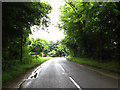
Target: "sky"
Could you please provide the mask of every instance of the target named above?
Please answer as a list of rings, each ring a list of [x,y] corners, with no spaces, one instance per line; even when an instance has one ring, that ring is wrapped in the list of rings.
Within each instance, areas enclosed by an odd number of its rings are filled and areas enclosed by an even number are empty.
[[[29,35],[30,38],[32,38],[32,37],[36,39],[37,38],[47,39],[45,40],[56,42],[56,41],[61,39],[65,37],[64,33],[62,32],[64,31],[58,31],[60,30],[56,27],[54,27],[58,24],[56,23],[59,23],[59,17],[60,13],[59,8],[62,4],[63,6],[65,2],[62,0],[40,0],[44,2],[45,1],[46,3],[46,1],[53,7],[52,11],[48,16],[50,17],[51,21],[52,24],[47,28],[49,30],[49,34],[48,32],[45,31],[47,30],[42,30],[40,27],[40,30],[36,31],[36,29],[34,33],[33,30],[34,27],[31,27],[32,31],[32,35]]]

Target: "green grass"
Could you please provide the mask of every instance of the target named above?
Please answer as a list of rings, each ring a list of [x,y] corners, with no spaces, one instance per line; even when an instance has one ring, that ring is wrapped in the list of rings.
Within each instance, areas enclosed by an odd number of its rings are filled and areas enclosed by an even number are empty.
[[[91,66],[98,68],[101,68],[102,69],[111,71],[116,72],[120,72],[119,70],[119,66],[117,61],[111,61],[101,62],[98,60],[89,59],[85,58],[77,58],[68,56],[67,58],[66,56],[66,59],[77,63]]]
[[[35,56],[34,54],[34,56],[26,57],[24,57],[23,62],[24,63],[20,64],[19,60],[12,60],[2,61],[2,66],[3,70],[2,75],[2,81],[3,85],[7,83],[9,81],[13,80],[15,76],[16,77],[20,75],[30,69],[38,65],[47,60],[51,59],[51,57],[41,57],[37,55],[37,60]]]

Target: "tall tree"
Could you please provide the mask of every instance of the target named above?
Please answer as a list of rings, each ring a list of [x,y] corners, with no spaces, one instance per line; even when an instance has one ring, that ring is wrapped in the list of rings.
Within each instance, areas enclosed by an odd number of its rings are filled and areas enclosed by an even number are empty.
[[[17,58],[17,60],[19,55],[20,57],[20,49],[21,51],[21,56],[20,58],[22,62],[22,46],[25,42],[27,37],[28,37],[31,32],[30,27],[34,25],[45,25],[47,26],[48,21],[47,17],[48,18],[47,14],[50,13],[51,7],[50,5],[40,2],[41,3],[35,2],[3,2],[2,7],[2,14],[3,18],[2,16],[3,26],[3,33],[2,31],[3,36],[2,40],[3,52],[3,59],[12,59]],[[20,45],[21,49],[19,47]]]
[[[73,41],[70,42],[74,42],[74,43],[76,47],[80,47],[80,50],[81,54],[79,54],[85,56],[83,57],[96,58],[102,60],[110,59],[114,59],[117,60],[119,47],[118,48],[119,42],[118,40],[119,36],[117,33],[120,31],[118,29],[120,28],[119,19],[120,14],[119,3],[117,2],[67,2],[67,4],[66,4],[60,8],[61,13],[60,17],[61,23],[59,24],[64,30],[67,37]],[[75,50],[75,47],[72,48],[74,48],[73,50],[71,49],[73,51]],[[69,46],[72,44],[68,45]]]

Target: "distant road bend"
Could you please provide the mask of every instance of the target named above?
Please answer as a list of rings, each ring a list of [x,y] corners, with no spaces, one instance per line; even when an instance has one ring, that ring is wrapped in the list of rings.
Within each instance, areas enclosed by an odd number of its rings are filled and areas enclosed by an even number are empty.
[[[118,88],[118,80],[116,79],[111,78],[98,73],[94,71],[90,70],[86,68],[84,68],[77,64],[69,61],[67,60],[63,57],[53,58],[52,59],[45,62],[37,68],[34,72],[25,82],[20,85],[21,88],[75,88],[81,90],[83,89],[81,88]]]

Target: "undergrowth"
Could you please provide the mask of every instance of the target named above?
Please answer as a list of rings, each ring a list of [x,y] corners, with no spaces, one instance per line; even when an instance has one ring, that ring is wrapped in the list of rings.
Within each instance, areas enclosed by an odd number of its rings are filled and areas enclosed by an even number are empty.
[[[27,56],[24,56],[23,58],[22,65],[19,60],[3,60],[2,63],[2,83],[4,84],[8,82],[9,81],[14,79],[14,77],[16,77],[20,75],[29,69],[34,67],[38,65],[47,60],[52,59],[49,57],[40,57],[38,54],[36,59],[36,55],[31,55]]]

